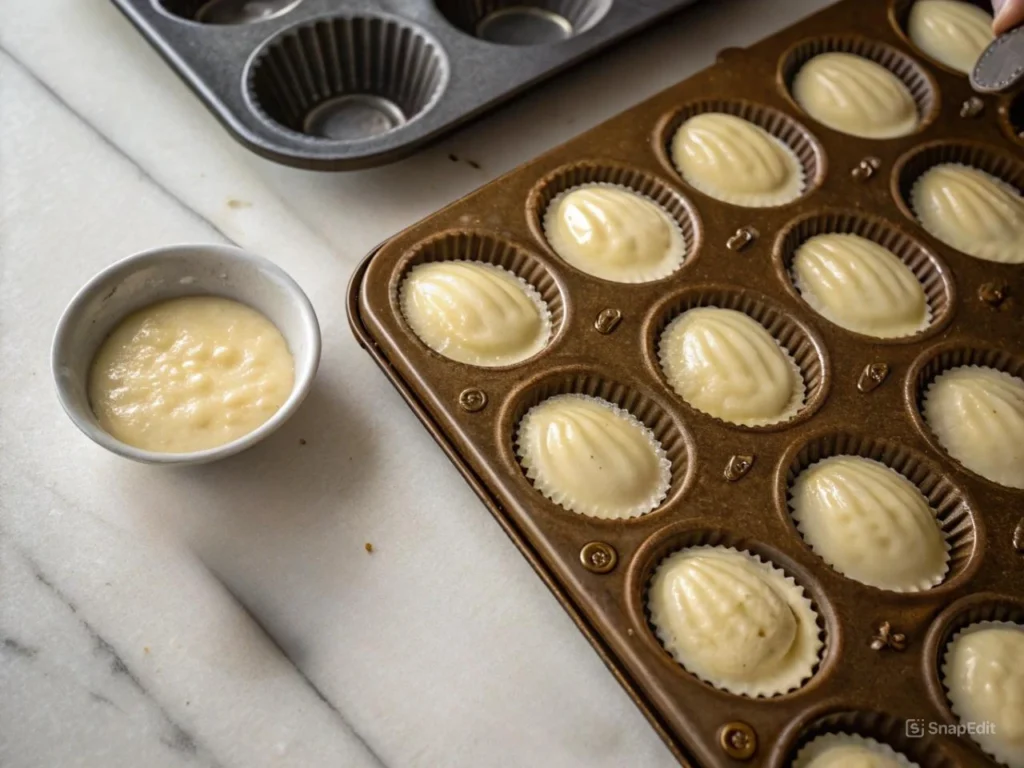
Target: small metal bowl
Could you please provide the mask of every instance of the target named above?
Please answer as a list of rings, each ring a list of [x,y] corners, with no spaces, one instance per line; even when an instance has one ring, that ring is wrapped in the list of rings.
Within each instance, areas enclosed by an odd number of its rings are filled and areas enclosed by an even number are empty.
[[[58,321],[51,353],[51,367],[61,405],[80,430],[98,444],[115,453],[140,462],[158,464],[198,464],[217,460],[247,449],[279,428],[297,409],[309,391],[320,361],[321,341],[319,325],[312,305],[297,283],[272,262],[231,246],[182,244],[142,252],[115,263],[92,278],[73,298]],[[100,427],[87,396],[89,370],[98,348],[120,321],[133,312],[160,301],[194,295],[216,295],[246,304],[266,316],[283,334],[294,360],[294,383],[290,396],[271,418],[251,432],[231,442],[205,450],[182,453],[169,453],[141,450],[117,439]]]

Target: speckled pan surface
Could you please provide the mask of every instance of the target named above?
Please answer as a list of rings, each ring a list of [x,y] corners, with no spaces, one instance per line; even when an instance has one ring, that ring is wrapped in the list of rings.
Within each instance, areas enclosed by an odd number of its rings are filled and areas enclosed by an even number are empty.
[[[257,0],[112,0],[239,142],[258,154],[284,164],[319,170],[348,170],[390,163],[474,116],[694,0]]]
[[[493,182],[394,237],[372,254],[350,284],[349,309],[353,330],[685,765],[785,767],[814,736],[838,730],[882,740],[923,768],[996,765],[969,738],[936,732],[955,723],[937,667],[954,632],[976,620],[1024,621],[1024,492],[986,480],[947,455],[920,415],[923,392],[935,377],[951,367],[976,364],[1024,374],[1024,267],[978,260],[943,244],[916,223],[907,201],[913,182],[934,163],[972,163],[1021,190],[1024,178],[1019,95],[973,97],[968,81],[918,52],[902,31],[910,3],[845,0],[746,50],[725,50],[715,65]],[[782,695],[757,699],[720,690],[689,673],[666,652],[650,625],[645,596],[654,569],[669,553],[694,545],[733,547],[768,560],[794,580],[814,604],[824,648],[818,667],[803,686]],[[878,460],[912,481],[926,498],[949,545],[949,568],[940,584],[920,591],[884,591],[842,576],[806,544],[789,510],[789,489],[800,472],[825,457],[847,454]],[[565,391],[595,395],[625,408],[651,429],[673,467],[667,497],[653,512],[627,520],[605,521],[571,513],[537,493],[517,460],[513,437],[530,406]],[[553,332],[546,350],[505,370],[474,368],[449,361],[418,342],[398,311],[397,289],[410,267],[426,261],[472,257],[502,265],[532,283],[551,308]],[[731,425],[689,406],[670,386],[658,361],[658,341],[670,321],[686,310],[707,305],[742,311],[762,325],[790,354],[806,384],[805,406],[789,422],[753,427]],[[632,284],[608,282],[577,271],[548,248],[542,226],[544,207],[565,188],[602,181],[628,187],[656,201],[679,222],[688,248],[682,267],[661,280]],[[903,261],[923,284],[932,323],[914,336],[878,340],[845,330],[816,313],[799,295],[789,275],[794,252],[804,240],[824,232],[853,233],[882,244]],[[778,208],[745,208],[716,201],[686,184],[669,160],[668,143],[684,118],[704,111],[726,111],[750,119],[790,145],[804,169],[809,188],[799,199]],[[890,140],[861,139],[829,130],[806,115],[789,95],[788,83],[807,56],[830,50],[859,52],[881,63],[902,78],[918,104],[923,122],[913,134]]]

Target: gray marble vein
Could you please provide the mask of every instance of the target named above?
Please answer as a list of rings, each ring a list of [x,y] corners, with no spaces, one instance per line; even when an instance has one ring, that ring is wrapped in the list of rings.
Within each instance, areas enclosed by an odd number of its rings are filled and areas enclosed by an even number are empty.
[[[132,687],[149,700],[157,708],[166,725],[166,734],[160,737],[160,742],[170,749],[192,758],[199,760],[202,764],[217,768],[220,764],[204,749],[200,748],[194,736],[171,717],[161,704],[157,702],[114,647],[79,611],[78,607],[50,581],[37,563],[24,553],[18,553],[24,560],[36,581],[52,594],[75,618],[91,639],[94,645],[94,654],[106,660],[111,675],[125,678]],[[90,692],[90,696],[97,700],[112,704],[112,702],[101,695]]]
[[[311,679],[296,660],[290,656],[282,644],[239,595],[211,568],[207,566],[208,570],[213,578],[218,582],[231,597],[242,611],[248,616],[285,660],[289,663],[294,671],[324,705],[336,716],[341,726],[354,737],[370,756],[376,768],[387,768],[385,763],[363,735],[359,733],[343,713]]]
[[[4,57],[11,65],[16,67],[44,91],[58,105],[72,115],[96,135],[107,148],[123,157],[137,172],[143,178],[215,232],[222,240],[234,244],[234,241],[215,224],[153,176],[146,168],[126,153],[105,133],[64,99],[52,88],[28,65],[0,43],[0,56]]]

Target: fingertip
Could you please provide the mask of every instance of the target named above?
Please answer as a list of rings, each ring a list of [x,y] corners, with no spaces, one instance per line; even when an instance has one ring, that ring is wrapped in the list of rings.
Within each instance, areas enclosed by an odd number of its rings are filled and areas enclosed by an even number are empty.
[[[993,33],[997,36],[1003,34],[1024,23],[1024,0],[1005,0],[1001,2],[994,0],[993,5],[995,12],[993,24]]]

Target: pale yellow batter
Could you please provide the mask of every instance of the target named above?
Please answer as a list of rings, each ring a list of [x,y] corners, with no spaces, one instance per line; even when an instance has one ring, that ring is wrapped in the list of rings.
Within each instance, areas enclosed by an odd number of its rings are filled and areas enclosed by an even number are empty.
[[[923,405],[923,415],[929,427],[949,454],[973,471],[994,482],[1013,488],[1024,489],[1024,380],[1003,371],[981,366],[961,366],[946,371],[939,375],[926,390]]]
[[[923,52],[949,67],[965,74],[970,73],[982,52],[993,41],[992,16],[980,8],[964,0],[917,0],[911,9],[908,21],[908,33],[911,39]]]
[[[183,453],[216,447],[246,435],[268,420],[290,396],[294,380],[294,361],[280,332],[266,317],[239,302],[217,297],[187,297],[154,304],[125,318],[98,350],[90,371],[89,398],[100,425],[114,437],[129,445],[156,452]]]
[[[695,188],[716,199],[747,207],[764,207],[782,205],[798,198],[804,190],[805,180],[802,167],[794,152],[784,143],[754,123],[726,113],[704,113],[685,120],[673,138],[671,146],[672,160],[685,180]]]
[[[522,420],[517,437],[517,452],[524,469],[536,488],[545,496],[568,510],[589,516],[610,519],[635,517],[651,511],[666,497],[671,478],[671,466],[662,447],[651,430],[627,411],[603,399],[579,394],[566,394],[552,397],[529,410]]]
[[[840,132],[865,138],[882,139],[907,135],[915,130],[919,121],[917,106],[907,86],[888,69],[867,58],[849,53],[829,52],[814,57],[801,68],[794,79],[792,90],[795,100],[812,117],[828,127]]]
[[[659,345],[660,362],[670,385],[690,406],[722,420],[746,426],[758,426],[786,421],[795,416],[805,402],[806,386],[800,371],[789,352],[760,324],[742,312],[715,307],[698,307],[687,311],[671,322],[662,334]]]
[[[624,187],[603,183],[594,183],[573,188],[559,195],[550,203],[544,217],[545,234],[552,247],[560,257],[582,271],[610,281],[625,283],[638,283],[666,277],[682,265],[686,252],[686,245],[679,225],[668,212],[653,200]]]
[[[792,271],[795,286],[811,307],[836,324],[853,331],[880,338],[909,336],[928,326],[930,314],[923,286],[907,265],[891,252],[874,242],[852,234],[829,233],[811,237],[799,247],[794,256]]]
[[[791,511],[801,533],[814,551],[839,572],[850,578],[879,588],[902,592],[928,589],[941,582],[948,569],[949,548],[926,497],[910,480],[884,464],[861,456],[845,455],[829,457],[810,466],[798,476],[792,488]]]
[[[815,611],[801,588],[781,570],[746,552],[719,546],[696,546],[672,554],[659,565],[651,582],[646,600],[652,623],[662,644],[683,667],[705,681],[733,693],[752,696],[781,694],[800,686],[811,675],[822,647]]]
[[[1024,768],[1024,626],[1014,623],[989,621],[970,625],[958,634],[949,646],[944,660],[943,679],[952,709],[962,723],[987,724],[988,728],[968,733],[985,751],[1010,768]]]
[[[802,749],[793,763],[792,768],[919,768],[918,764],[910,761],[907,757],[888,746],[871,738],[845,733],[828,733],[814,739]]]
[[[929,169],[916,180],[911,191],[912,208],[922,226],[932,235],[948,245],[981,260],[1015,264],[1024,263],[1024,199],[1019,190],[1002,180],[977,168],[955,163],[943,163]]]
[[[417,336],[428,346],[446,357],[460,362],[489,367],[514,364],[533,356],[547,344],[551,332],[550,313],[546,304],[535,288],[513,273],[497,265],[468,261],[448,261],[422,264],[411,270],[400,291],[400,301],[403,314]]]

